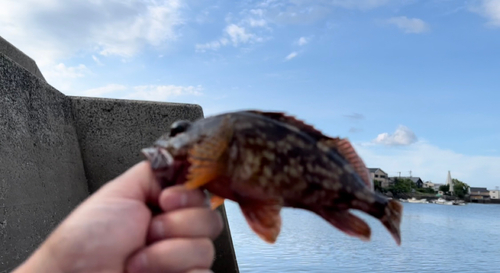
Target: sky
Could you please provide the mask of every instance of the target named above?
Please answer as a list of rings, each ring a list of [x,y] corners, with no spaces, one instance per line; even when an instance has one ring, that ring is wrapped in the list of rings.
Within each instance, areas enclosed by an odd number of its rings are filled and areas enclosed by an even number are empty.
[[[322,0],[208,1],[186,0],[1,0],[0,5],[0,35],[34,59],[48,82],[66,95],[172,102],[193,103],[201,105],[206,116],[237,110],[254,109],[285,112],[304,120],[329,136],[349,138],[369,168],[380,168],[392,176],[417,176],[435,183],[445,183],[449,170],[452,176],[473,186],[493,189],[500,185],[500,27],[500,0]]]

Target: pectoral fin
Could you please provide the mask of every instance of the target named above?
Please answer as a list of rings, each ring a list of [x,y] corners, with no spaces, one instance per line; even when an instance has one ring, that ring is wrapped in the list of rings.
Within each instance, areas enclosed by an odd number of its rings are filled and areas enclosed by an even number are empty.
[[[254,232],[261,238],[265,241],[269,243],[274,243],[279,235],[281,228],[281,215],[280,217],[281,206],[275,203],[269,204],[253,202],[249,202],[245,204],[240,204],[241,209],[249,225]]]
[[[188,160],[191,165],[189,169],[185,186],[188,189],[196,189],[212,181],[222,174],[226,162],[221,162],[221,157],[227,149],[230,140],[232,136],[232,130],[229,125],[227,120],[223,120],[218,130],[214,134],[207,137],[193,147],[189,152]]]
[[[223,204],[225,199],[216,195],[212,195],[211,200],[210,198],[211,209],[214,210],[218,208],[219,206]]]

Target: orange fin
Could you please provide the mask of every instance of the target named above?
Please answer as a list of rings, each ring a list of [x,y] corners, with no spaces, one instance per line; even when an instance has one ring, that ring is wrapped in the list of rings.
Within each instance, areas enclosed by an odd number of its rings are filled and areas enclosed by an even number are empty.
[[[372,179],[371,179],[369,171],[363,161],[356,152],[354,148],[350,142],[346,139],[334,138],[329,139],[325,139],[322,143],[329,147],[336,149],[347,161],[354,169],[355,171],[360,177],[367,187],[373,191],[374,187]]]
[[[225,199],[216,195],[212,195],[211,200],[210,198],[211,209],[214,210],[218,208],[219,206],[223,204]]]
[[[403,206],[397,201],[393,200],[389,200],[384,212],[384,216],[380,220],[382,223],[388,230],[398,245],[402,244],[401,243],[401,239],[400,228]]]
[[[274,243],[279,235],[281,228],[281,218],[280,213],[282,205],[277,204],[272,204],[253,202],[250,202],[242,204],[240,202],[240,207],[249,225],[254,232],[262,239],[268,243]]]
[[[220,127],[214,134],[207,137],[193,147],[189,152],[188,160],[191,165],[188,172],[186,184],[184,184],[187,189],[195,189],[209,183],[220,175],[225,164],[225,162],[220,162],[221,157],[227,148],[231,137],[232,137],[232,130],[229,126],[227,119],[222,122]]]
[[[340,230],[345,233],[349,235],[360,239],[364,241],[369,241],[371,236],[371,229],[364,221],[353,214],[346,210],[333,210],[323,209],[318,212],[319,216],[320,215],[327,221]]]

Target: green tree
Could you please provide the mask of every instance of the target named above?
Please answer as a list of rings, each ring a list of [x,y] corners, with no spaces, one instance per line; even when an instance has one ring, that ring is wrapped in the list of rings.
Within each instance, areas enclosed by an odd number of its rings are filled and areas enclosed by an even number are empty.
[[[449,191],[449,185],[443,185],[439,187],[439,190],[445,192],[445,193]]]
[[[452,179],[454,185],[453,187],[454,193],[457,197],[462,198],[467,194],[468,194],[469,187],[470,186],[465,183],[457,179]]]
[[[432,194],[436,192],[431,188],[417,188],[419,189],[415,189],[419,192]]]
[[[384,192],[385,189],[382,188],[382,182],[378,180],[374,180],[373,183],[374,181],[374,188],[375,190],[380,192]]]
[[[415,183],[409,179],[400,179],[396,178],[395,181],[394,185],[393,185],[388,189],[394,194],[403,193],[407,193],[411,192],[411,189],[416,187]]]

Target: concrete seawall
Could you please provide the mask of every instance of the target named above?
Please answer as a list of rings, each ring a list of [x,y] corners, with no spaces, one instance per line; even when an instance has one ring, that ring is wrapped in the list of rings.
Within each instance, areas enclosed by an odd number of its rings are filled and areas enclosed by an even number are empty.
[[[0,272],[4,272],[17,265],[28,256],[58,223],[65,216],[88,195],[88,188],[71,109],[71,100],[0,53]]]
[[[199,105],[132,101],[77,97],[67,97],[46,83],[33,60],[23,60],[24,53],[11,49],[12,45],[5,46],[0,38],[0,273],[8,272],[28,257],[31,253],[69,212],[90,194],[125,170],[141,160],[140,149],[148,146],[162,134],[166,132],[172,122],[179,119],[195,120],[204,116]],[[224,233],[215,240],[217,255],[212,271],[217,272],[238,272],[234,251],[223,205],[220,210],[226,223]],[[15,59],[8,56],[9,52],[15,52]],[[1,50],[9,47],[9,51]]]
[[[92,193],[109,180],[117,176],[136,163],[145,158],[139,153],[142,148],[148,147],[161,135],[165,133],[173,122],[179,119],[195,120],[203,117],[201,106],[188,104],[162,103],[79,97],[70,97],[73,115],[89,188],[89,192]]]

